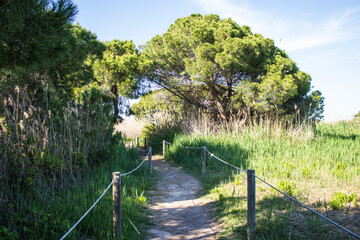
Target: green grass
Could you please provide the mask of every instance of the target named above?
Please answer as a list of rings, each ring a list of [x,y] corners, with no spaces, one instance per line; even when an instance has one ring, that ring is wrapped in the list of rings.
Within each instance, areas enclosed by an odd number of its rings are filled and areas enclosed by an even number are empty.
[[[39,192],[26,192],[18,194],[18,206],[11,205],[9,211],[15,212],[7,219],[8,225],[0,227],[0,239],[60,239],[78,220],[90,207],[97,199],[112,181],[112,172],[119,171],[123,173],[133,169],[141,162],[136,152],[133,150],[128,151],[121,144],[110,149],[111,155],[98,166],[87,173],[86,176],[78,180],[76,184],[66,190],[54,192],[44,189]],[[122,233],[123,239],[143,239],[145,234],[145,229],[150,225],[146,215],[145,206],[147,202],[144,192],[152,186],[152,181],[148,173],[148,169],[145,163],[142,167],[132,174],[122,177]],[[112,239],[112,189],[110,189],[92,210],[65,239]],[[135,230],[131,225],[128,219],[130,219],[142,234],[138,235]],[[51,178],[47,181],[51,184]],[[14,211],[16,207],[19,211]]]
[[[206,146],[208,150],[220,158],[236,166],[246,169],[255,169],[256,175],[341,224],[360,235],[360,230],[356,222],[349,217],[360,213],[358,205],[360,194],[360,126],[359,122],[354,121],[329,124],[321,123],[314,126],[304,125],[286,129],[268,124],[257,125],[243,128],[236,132],[229,133],[223,132],[211,135],[177,135],[174,140],[175,144],[185,146]],[[204,182],[206,196],[219,199],[217,209],[218,216],[225,224],[224,238],[246,239],[246,176],[212,158],[208,155],[207,176],[201,177],[201,150],[192,150],[182,149],[171,145],[166,151],[166,158],[178,163],[185,167]],[[281,195],[263,183],[256,181],[257,191],[257,226],[256,230],[258,239],[342,239],[348,235],[323,221],[313,214],[286,199]],[[338,205],[330,204],[334,192],[339,192],[351,197],[351,201],[347,199],[339,203],[342,208],[332,207]]]

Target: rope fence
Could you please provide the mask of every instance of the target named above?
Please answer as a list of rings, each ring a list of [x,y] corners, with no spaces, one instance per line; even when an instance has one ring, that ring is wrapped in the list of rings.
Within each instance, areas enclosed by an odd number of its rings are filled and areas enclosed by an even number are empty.
[[[155,143],[144,139],[144,145],[146,149],[146,143],[154,144],[162,144],[163,150],[163,156],[165,156],[165,144],[184,149],[195,150],[202,150],[202,173],[206,174],[206,152],[211,157],[222,163],[247,174],[248,210],[247,216],[248,226],[248,239],[253,240],[255,239],[255,228],[256,224],[255,217],[255,205],[256,201],[255,194],[255,179],[257,179],[283,195],[292,201],[298,204],[302,207],[317,215],[355,238],[360,239],[360,236],[354,233],[333,221],[316,211],[280,190],[261,178],[255,175],[255,170],[250,169],[246,170],[236,166],[220,158],[208,150],[205,146],[201,147],[183,146],[171,143],[164,140],[159,143]],[[150,175],[152,172],[152,149],[150,146],[147,150],[139,149],[139,137],[136,138],[137,145],[136,149],[140,152],[147,152],[146,156],[138,166],[126,173],[114,172],[112,181],[100,196],[78,221],[72,226],[60,240],[64,240],[83,219],[96,205],[102,198],[110,188],[112,185],[113,189],[113,239],[121,239],[121,177],[131,174],[140,168],[147,159],[148,161]],[[125,216],[139,235],[140,233],[136,227],[127,216]],[[133,142],[131,142],[132,149],[134,146]]]
[[[235,166],[221,159],[205,148],[205,150],[209,153],[210,157],[212,157],[221,162],[238,170],[246,173],[247,171],[241,168]]]
[[[299,205],[315,214],[327,221],[341,229],[345,231],[349,234],[355,237],[360,239],[360,236],[359,236],[352,232],[340,225],[331,220],[318,212],[307,206],[302,203],[294,198],[283,192],[270,184],[264,180],[259,177],[255,175],[253,176],[258,179],[270,187],[282,194],[286,197],[288,198]]]
[[[63,237],[59,239],[62,240],[66,238],[75,228],[85,217],[96,205],[102,198],[110,188],[112,185],[113,187],[113,196],[114,207],[120,208],[120,210],[114,211],[113,210],[113,215],[114,213],[113,219],[117,219],[117,221],[114,221],[114,239],[121,239],[121,177],[124,176],[128,175],[134,172],[140,168],[144,163],[147,159],[148,160],[150,168],[150,174],[152,171],[151,169],[152,165],[151,161],[152,155],[152,149],[151,147],[147,150],[147,154],[142,162],[135,168],[128,172],[122,174],[118,172],[113,173],[113,178],[112,182],[111,182],[100,196],[94,203],[76,223],[65,233]],[[128,217],[126,216],[130,223],[134,228],[139,235],[140,233],[138,230]],[[119,186],[115,187],[115,192],[114,190],[114,186],[117,185]],[[116,199],[114,199],[115,196]]]
[[[212,157],[221,162],[231,167],[243,172],[247,173],[248,179],[248,235],[249,233],[248,239],[255,239],[255,182],[255,178],[259,180],[278,192],[282,194],[289,199],[294,202],[325,220],[356,238],[360,239],[360,236],[354,233],[321,214],[280,190],[275,187],[271,184],[259,177],[255,175],[255,170],[246,170],[229,163],[222,159],[218,157],[213,153],[208,150],[205,146],[201,147],[186,147],[178,145],[173,144],[164,140],[162,144],[166,144],[186,149],[203,149],[203,167],[202,172],[205,173],[204,166],[206,166],[206,157],[204,153],[205,151]],[[165,147],[162,148],[165,149]]]
[[[113,180],[108,186],[106,189],[101,195],[94,203],[85,213],[68,231],[60,240],[62,240],[66,238],[72,231],[83,219],[95,206],[99,201],[105,194],[108,190],[113,184],[115,180]]]
[[[188,147],[177,145],[174,144],[169,142],[165,141],[166,144],[181,148],[186,149],[192,149],[193,150],[202,149],[202,147]]]

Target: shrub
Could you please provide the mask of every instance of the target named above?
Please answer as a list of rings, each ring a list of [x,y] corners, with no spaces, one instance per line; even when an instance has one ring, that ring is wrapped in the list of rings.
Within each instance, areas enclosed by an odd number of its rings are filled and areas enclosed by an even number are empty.
[[[170,122],[163,122],[156,125],[154,123],[150,123],[144,127],[142,134],[142,137],[147,139],[149,144],[153,149],[153,153],[158,154],[160,154],[162,150],[162,146],[161,144],[162,140],[166,140],[167,141],[172,142],[174,138],[176,135],[181,133],[181,131],[180,127],[175,124],[173,124]]]

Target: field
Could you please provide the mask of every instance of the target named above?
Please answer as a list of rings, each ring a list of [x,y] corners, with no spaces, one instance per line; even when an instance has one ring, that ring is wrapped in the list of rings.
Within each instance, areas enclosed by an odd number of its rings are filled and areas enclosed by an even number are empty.
[[[174,144],[184,146],[206,146],[208,150],[220,158],[236,166],[246,169],[254,169],[256,175],[350,230],[360,235],[360,209],[358,205],[360,201],[360,122],[354,120],[350,122],[326,123],[321,123],[314,125],[300,125],[285,129],[278,124],[262,123],[247,127],[241,128],[234,132],[222,130],[215,133],[185,135],[181,134],[174,137]],[[201,177],[201,150],[195,150],[183,149],[176,146],[170,146],[166,153],[166,158],[179,164],[203,181],[205,188],[204,195],[210,196],[218,200],[217,211],[218,217],[226,230],[223,234],[223,239],[246,239],[246,210],[247,206],[246,191],[246,175],[229,167],[207,155],[208,162],[206,175]],[[322,220],[312,213],[287,199],[260,181],[256,181],[256,216],[257,224],[256,231],[258,239],[351,239],[348,234]]]

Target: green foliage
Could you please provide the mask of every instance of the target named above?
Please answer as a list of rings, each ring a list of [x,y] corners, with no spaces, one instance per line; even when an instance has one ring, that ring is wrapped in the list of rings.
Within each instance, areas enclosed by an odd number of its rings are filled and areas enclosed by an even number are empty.
[[[73,88],[82,86],[90,83],[95,80],[93,69],[94,62],[102,57],[102,54],[106,47],[105,45],[98,40],[96,34],[93,33],[77,24],[78,25],[72,25],[70,29],[72,34],[67,45],[69,49],[63,60],[58,62],[54,67],[49,69],[47,74],[50,79],[55,79],[51,83],[58,93],[62,91],[63,94],[71,94]]]
[[[138,118],[146,118],[152,121],[160,119],[160,120],[165,119],[177,119],[178,121],[182,118],[186,117],[189,114],[186,114],[186,110],[188,111],[191,107],[183,101],[175,96],[172,95],[168,92],[162,89],[161,90],[157,90],[149,92],[142,96],[141,95],[140,101],[132,105],[130,109],[131,114],[133,114]]]
[[[106,49],[103,54],[103,58],[95,62],[95,72],[98,80],[109,90],[115,86],[118,94],[124,96],[132,97],[137,96],[135,92],[138,87],[137,75],[139,75],[140,68],[139,57],[139,53],[132,41],[124,41],[115,40],[106,43]]]
[[[119,143],[120,138],[117,134],[112,140],[112,143],[107,147],[106,151],[102,151],[102,162],[89,169],[78,181],[67,188],[54,190],[51,181],[44,185],[43,188],[32,191],[28,189],[23,190],[17,197],[22,200],[16,204],[9,204],[8,208],[10,212],[0,216],[2,226],[0,229],[0,239],[59,239],[75,224],[84,213],[96,200],[110,183],[112,178],[112,173],[117,171],[124,172],[131,170],[137,166],[140,162],[137,153],[132,150],[126,150],[123,144]],[[122,177],[122,207],[123,239],[141,239],[129,222],[128,218],[138,227],[143,234],[148,225],[145,210],[147,199],[144,195],[144,191],[148,190],[153,184],[146,167],[142,167],[135,172],[130,176]],[[72,232],[66,239],[80,239],[85,237],[89,237],[99,239],[110,239],[112,236],[112,197],[110,189],[92,210]]]
[[[46,0],[36,1],[32,0],[18,1],[11,1],[7,0],[0,3],[0,69],[5,68],[11,70],[15,68],[20,68],[28,70],[41,69],[45,69],[63,59],[67,51],[67,42],[71,37],[70,24],[77,12],[77,6],[70,0],[62,0],[52,1]]]
[[[286,194],[292,197],[295,197],[296,193],[296,191],[295,184],[287,181],[280,180],[277,186],[277,188]]]
[[[300,71],[294,62],[288,58],[287,54],[275,46],[273,40],[265,38],[259,34],[253,34],[248,26],[240,26],[230,19],[221,19],[216,15],[206,15],[194,14],[190,16],[178,19],[168,30],[165,34],[156,36],[147,44],[143,53],[144,58],[150,63],[148,78],[163,87],[177,97],[188,103],[208,111],[215,117],[219,116],[223,120],[228,121],[231,115],[236,113],[249,116],[277,111],[278,115],[295,114],[294,106],[302,104],[309,108],[307,101],[311,79],[309,75]],[[319,103],[312,106],[317,113],[322,113],[322,105]],[[310,97],[314,102],[318,103],[319,99]]]
[[[132,41],[124,41],[115,40],[106,43],[106,49],[103,53],[103,58],[95,61],[94,66],[94,72],[97,79],[103,88],[111,92],[113,96],[114,120],[119,119],[119,102],[118,100],[119,96],[134,98],[137,97],[140,90],[140,76],[142,67],[142,63],[139,52]]]
[[[181,129],[176,124],[167,122],[163,122],[156,125],[154,123],[150,123],[144,127],[144,128],[142,132],[142,138],[146,138],[148,142],[149,146],[151,146],[154,154],[162,154],[162,140],[171,141],[175,138],[175,136],[181,133]]]
[[[332,209],[336,210],[340,210],[345,208],[346,204],[351,203],[357,204],[357,195],[354,193],[350,195],[340,192],[334,192],[331,197],[330,203],[329,204]]]
[[[132,95],[137,88],[138,81],[133,82],[136,74],[129,79],[130,72],[136,68],[139,55],[132,42],[122,42],[120,51],[111,62],[109,50],[117,50],[117,41],[107,44],[99,42],[94,34],[78,25],[70,25],[77,11],[77,6],[70,0],[59,0],[55,1],[41,0],[10,1],[6,0],[0,3],[0,173],[0,239],[59,239],[78,219],[90,206],[110,182],[112,171],[129,171],[139,163],[136,152],[125,150],[123,145],[119,146],[120,136],[113,136],[113,96],[105,85],[109,77],[124,77],[117,89],[121,93]],[[138,227],[144,220],[142,216],[146,198],[143,193],[150,182],[139,177],[148,175],[145,170],[140,170],[133,176],[125,177],[123,189],[123,211]],[[111,200],[111,196],[107,195],[69,238],[76,239],[86,238],[93,236],[98,239],[107,239],[111,237]],[[96,63],[100,62],[103,56],[114,66],[108,69],[112,75],[105,75],[106,79],[94,75]],[[127,219],[123,219],[124,238],[129,239],[138,239],[137,235]],[[126,57],[121,51],[126,51]],[[121,68],[128,69],[121,72]]]

